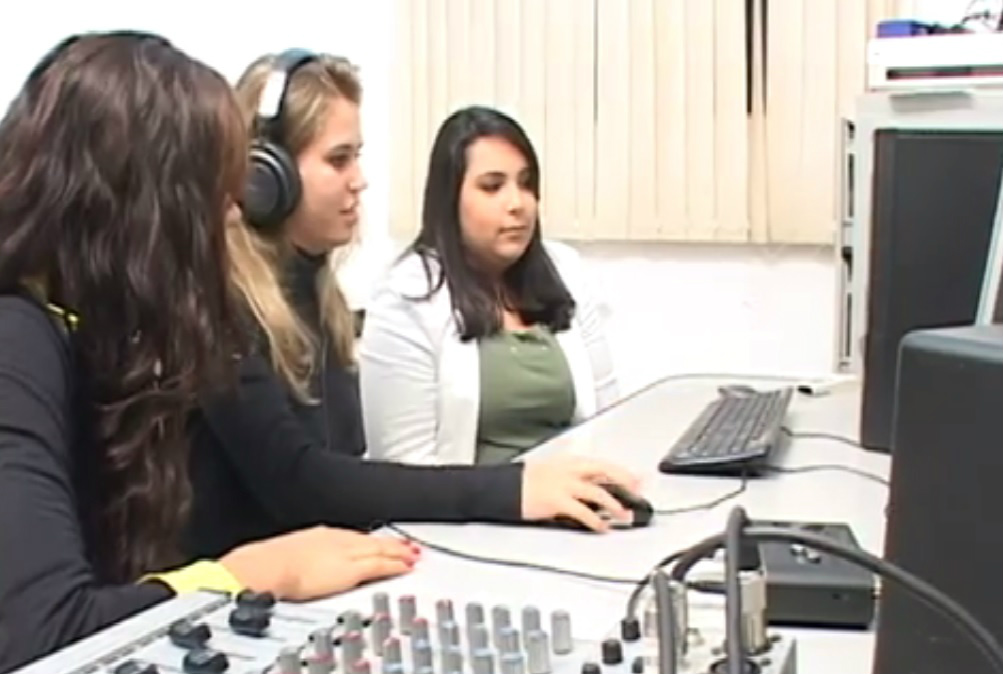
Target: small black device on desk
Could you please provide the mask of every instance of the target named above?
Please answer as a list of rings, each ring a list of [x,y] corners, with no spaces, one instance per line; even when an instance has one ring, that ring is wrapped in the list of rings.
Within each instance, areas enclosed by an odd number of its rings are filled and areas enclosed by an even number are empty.
[[[767,465],[770,457],[783,439],[783,428],[795,387],[786,387],[762,391],[741,385],[720,387],[718,398],[707,405],[683,433],[659,463],[659,471],[666,473],[684,473],[729,476],[755,474]]]
[[[780,542],[763,542],[758,545],[761,562],[767,578],[767,618],[770,625],[848,629],[866,629],[871,625],[875,611],[876,582],[872,573],[842,559],[797,545]],[[849,547],[859,548],[859,544],[848,524],[835,522],[799,522],[763,521],[754,524],[775,527],[789,527],[827,536]]]

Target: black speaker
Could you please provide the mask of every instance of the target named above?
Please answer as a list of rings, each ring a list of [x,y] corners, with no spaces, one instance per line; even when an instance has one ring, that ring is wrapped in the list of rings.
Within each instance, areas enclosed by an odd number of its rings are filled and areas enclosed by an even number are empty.
[[[868,308],[863,349],[863,393],[860,420],[860,443],[870,450],[889,451],[895,377],[900,341],[910,330],[973,324],[975,318],[997,201],[1003,154],[1003,131],[911,130],[883,129],[875,133],[869,268],[867,299]]]
[[[1003,507],[1003,325],[915,331],[902,341],[894,423],[890,496],[887,511],[885,558],[935,586],[965,607],[999,639],[1003,638],[1003,527],[999,526]],[[874,674],[978,674],[994,672],[971,641],[943,616],[917,601],[893,583],[883,583],[879,602]]]

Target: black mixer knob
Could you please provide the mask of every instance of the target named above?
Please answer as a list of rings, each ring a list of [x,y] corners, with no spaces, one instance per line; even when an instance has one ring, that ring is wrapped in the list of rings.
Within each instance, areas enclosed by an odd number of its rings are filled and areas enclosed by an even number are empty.
[[[602,663],[606,665],[613,665],[620,664],[623,660],[623,654],[622,645],[620,641],[616,639],[605,639],[601,645],[601,655]]]
[[[635,617],[628,618],[624,618],[621,622],[621,638],[626,642],[630,643],[638,641],[641,637],[640,621]]]
[[[268,629],[270,625],[271,615],[268,611],[260,609],[242,606],[239,606],[230,613],[229,620],[230,628],[236,633],[244,636],[255,637],[262,637]]]
[[[273,608],[276,602],[275,596],[269,592],[257,592],[249,590],[243,590],[236,596],[236,602],[239,607],[255,608],[261,610],[269,610]]]
[[[200,623],[196,624],[187,619],[182,619],[176,621],[169,626],[168,635],[171,642],[176,646],[187,649],[203,648],[212,636],[211,629],[204,623]]]
[[[140,662],[135,660],[128,660],[116,666],[112,671],[112,674],[159,674],[159,669],[154,664]]]
[[[229,662],[227,657],[224,653],[208,649],[203,648],[189,651],[186,655],[183,661],[183,669],[186,674],[223,674],[229,668]]]

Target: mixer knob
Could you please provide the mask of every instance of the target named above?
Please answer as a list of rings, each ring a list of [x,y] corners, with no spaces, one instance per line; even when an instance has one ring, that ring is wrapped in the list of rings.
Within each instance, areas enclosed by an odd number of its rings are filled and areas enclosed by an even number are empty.
[[[482,623],[468,629],[468,643],[471,654],[477,651],[486,650],[490,647],[490,641],[488,627]]]
[[[230,613],[229,620],[229,626],[235,633],[245,636],[260,638],[264,635],[270,626],[271,614],[265,610],[243,606],[239,606]]]
[[[402,649],[400,641],[397,637],[392,636],[387,639],[383,645],[383,657],[382,668],[383,674],[403,674],[404,670]]]
[[[506,627],[501,629],[499,636],[498,650],[500,654],[511,653],[516,653],[520,652],[520,643],[518,630],[513,627]]]
[[[473,674],[494,674],[494,660],[492,652],[487,649],[480,649],[473,653],[472,660],[472,666]]]
[[[392,623],[389,615],[384,613],[378,613],[373,618],[371,626],[371,640],[374,651],[377,655],[382,656],[386,640],[391,636],[392,628]]]
[[[412,621],[410,637],[415,641],[424,641],[426,642],[430,640],[429,633],[429,627],[428,622],[425,618],[418,617]]]
[[[550,655],[550,650],[547,633],[542,630],[538,629],[525,634],[525,643],[527,658],[527,666],[528,674],[548,674],[551,672]]]
[[[525,606],[522,611],[522,631],[524,635],[541,629],[541,617],[539,609],[534,606]]]
[[[454,621],[447,621],[439,624],[439,638],[440,646],[444,649],[453,646],[458,646],[460,643],[460,634],[459,627]]]
[[[154,664],[132,660],[128,660],[111,669],[111,674],[159,674],[159,669]]]
[[[500,646],[502,630],[511,626],[511,616],[508,608],[504,606],[495,606],[492,610],[492,614],[493,640],[496,647]]]
[[[360,632],[363,628],[363,618],[360,612],[354,610],[345,612],[338,620],[343,624],[345,632]]]
[[[301,657],[299,648],[292,646],[284,646],[279,652],[275,660],[275,664],[273,668],[267,671],[271,674],[300,674],[301,670]]]
[[[481,624],[485,622],[485,614],[483,604],[476,602],[470,602],[465,606],[466,620],[468,629],[473,626]]]
[[[345,665],[346,668],[362,659],[364,650],[364,644],[361,632],[353,631],[345,634],[341,642],[342,652],[341,660]]]
[[[525,674],[524,659],[522,653],[517,652],[515,653],[505,653],[500,656],[500,670],[501,674]]]
[[[416,598],[412,595],[404,595],[399,598],[399,628],[402,634],[411,635],[412,626],[414,621],[417,616],[417,605]]]
[[[320,628],[314,630],[309,637],[309,642],[312,648],[313,660],[324,663],[330,663],[331,668],[333,669],[335,662],[333,639],[333,630],[330,628]]]
[[[378,592],[373,595],[373,614],[375,615],[384,614],[388,616],[391,616],[390,598],[388,593],[384,592]]]
[[[243,607],[254,608],[262,610],[271,610],[274,606],[276,602],[275,596],[270,592],[257,592],[249,590],[243,590],[237,595],[236,600],[237,605]]]
[[[447,622],[451,622],[455,621],[453,604],[451,600],[447,599],[441,599],[436,602],[436,617],[439,624]]]
[[[581,670],[581,674],[601,674],[601,670],[598,664],[593,662],[585,662],[582,666]]]
[[[331,674],[334,670],[334,665],[333,661],[315,657],[311,657],[306,660],[306,667],[305,674]]]
[[[567,611],[559,610],[551,613],[551,629],[553,653],[560,655],[570,654],[574,648],[571,625],[570,615]]]
[[[635,617],[631,617],[629,618],[624,618],[621,622],[621,638],[626,642],[630,643],[638,641],[641,637],[641,628],[640,621]]]
[[[168,636],[171,642],[175,645],[182,648],[189,649],[202,648],[208,642],[212,635],[211,629],[204,623],[193,624],[189,619],[180,619],[171,624],[168,629]]]
[[[441,674],[462,674],[463,670],[463,653],[458,645],[452,645],[442,650]]]
[[[413,663],[416,670],[424,667],[433,668],[433,651],[430,643],[426,640],[412,641],[412,653]]]
[[[229,667],[229,662],[227,656],[221,652],[206,648],[199,648],[189,651],[185,656],[183,662],[183,669],[186,674],[223,674]]]
[[[602,663],[606,665],[615,665],[623,662],[623,654],[622,645],[619,640],[611,638],[603,641],[601,645],[601,655]]]

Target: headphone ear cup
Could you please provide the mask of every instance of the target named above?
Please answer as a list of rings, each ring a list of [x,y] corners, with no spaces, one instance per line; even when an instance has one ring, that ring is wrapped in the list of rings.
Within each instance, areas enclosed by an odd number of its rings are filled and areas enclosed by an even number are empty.
[[[278,227],[297,208],[302,192],[302,186],[297,166],[291,156],[281,147],[273,143],[260,142],[253,144],[250,151],[249,168],[242,207],[245,220],[260,231],[269,231]]]

